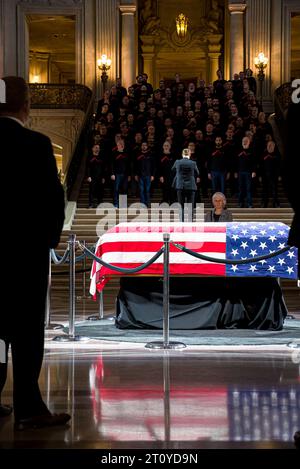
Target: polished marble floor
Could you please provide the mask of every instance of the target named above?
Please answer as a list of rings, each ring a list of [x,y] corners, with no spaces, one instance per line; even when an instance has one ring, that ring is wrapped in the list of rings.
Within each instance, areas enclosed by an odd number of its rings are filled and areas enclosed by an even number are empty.
[[[44,429],[13,433],[13,417],[0,420],[0,447],[9,448],[201,448],[294,448],[293,435],[300,427],[300,351],[281,346],[273,347],[189,347],[181,351],[158,351],[145,349],[143,345],[93,341],[87,343],[69,344],[52,342],[52,333],[47,335],[44,362],[40,382],[45,401],[53,412],[68,411],[72,416],[71,424],[67,428]],[[11,402],[11,374],[2,399],[5,403]]]

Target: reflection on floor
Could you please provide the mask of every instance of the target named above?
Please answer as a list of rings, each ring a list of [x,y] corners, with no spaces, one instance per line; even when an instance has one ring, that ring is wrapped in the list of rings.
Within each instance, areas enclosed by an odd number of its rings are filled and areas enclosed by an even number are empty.
[[[58,344],[47,339],[43,369],[41,376],[41,388],[46,401],[53,412],[67,411],[73,415],[70,428],[34,430],[13,434],[13,418],[0,420],[0,447],[81,448],[210,448],[256,447],[263,448],[293,448],[293,434],[300,429],[300,381],[299,372],[300,352],[286,347],[226,347],[222,348],[190,347],[182,351],[163,352],[146,349],[141,345],[98,342],[94,341],[88,344]],[[2,399],[6,403],[11,402],[11,375]]]

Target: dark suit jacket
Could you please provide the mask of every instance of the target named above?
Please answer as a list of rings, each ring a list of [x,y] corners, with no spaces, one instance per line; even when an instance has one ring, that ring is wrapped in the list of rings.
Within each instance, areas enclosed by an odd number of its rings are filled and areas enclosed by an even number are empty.
[[[289,237],[289,245],[300,248],[300,203],[299,180],[299,141],[300,119],[300,103],[298,104],[291,104],[288,113],[287,117],[285,153],[284,172],[284,183],[289,201],[295,213],[291,227]]]
[[[195,161],[193,161],[187,158],[182,158],[181,160],[177,160],[172,167],[172,171],[177,171],[173,181],[172,187],[178,190],[192,190],[196,191],[197,187],[195,179],[199,175],[199,171]]]
[[[55,248],[59,242],[64,220],[64,193],[57,175],[57,169],[50,139],[42,134],[28,129],[12,119],[0,117],[0,142],[2,177],[6,183],[1,185],[1,202],[3,209],[6,237],[13,249],[19,249],[22,245],[22,253],[29,251],[38,256],[38,249]]]

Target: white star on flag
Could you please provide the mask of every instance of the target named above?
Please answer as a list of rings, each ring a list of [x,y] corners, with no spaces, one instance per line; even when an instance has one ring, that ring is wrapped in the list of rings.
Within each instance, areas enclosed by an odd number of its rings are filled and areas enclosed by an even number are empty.
[[[254,277],[259,276],[279,277],[291,279],[297,277],[297,256],[295,248],[291,248],[287,247],[287,240],[289,231],[289,227],[283,223],[274,221],[270,222],[265,222],[255,221],[255,222],[227,224],[226,253],[228,260],[246,259],[249,262],[238,264],[238,269],[231,268],[232,264],[228,264],[225,268],[228,276],[250,276]],[[266,254],[267,254],[267,259],[260,259]],[[234,230],[233,225],[238,228]],[[286,270],[288,267],[293,269]]]
[[[236,265],[232,265],[231,267],[231,271],[232,269],[235,273],[238,269],[238,266]]]
[[[293,267],[288,267],[287,270],[288,273],[290,274],[294,272]]]

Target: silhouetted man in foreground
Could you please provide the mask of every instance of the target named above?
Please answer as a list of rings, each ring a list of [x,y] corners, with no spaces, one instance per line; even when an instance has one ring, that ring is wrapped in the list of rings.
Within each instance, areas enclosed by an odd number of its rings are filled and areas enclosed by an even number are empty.
[[[57,176],[57,169],[50,140],[46,136],[23,127],[29,117],[30,101],[28,87],[23,79],[18,77],[3,78],[6,84],[6,104],[0,104],[0,141],[2,170],[10,187],[1,185],[1,197],[5,235],[7,242],[2,252],[7,255],[7,261],[2,263],[2,278],[1,283],[8,307],[0,309],[0,339],[6,343],[6,364],[0,363],[0,396],[6,380],[7,372],[7,350],[11,346],[13,366],[13,399],[15,423],[15,430],[65,424],[71,417],[67,414],[51,414],[41,397],[38,381],[43,359],[44,341],[44,319],[49,263],[49,249],[58,245],[64,220],[64,193]],[[0,405],[0,417],[5,417],[13,411],[9,406]]]
[[[300,278],[300,267],[299,263],[300,255],[300,203],[299,180],[299,173],[296,168],[299,168],[299,147],[300,113],[300,103],[296,104],[292,103],[289,108],[287,117],[286,136],[286,144],[284,176],[285,187],[289,201],[294,211],[294,216],[290,230],[288,243],[290,246],[294,246],[298,248],[298,278]]]

